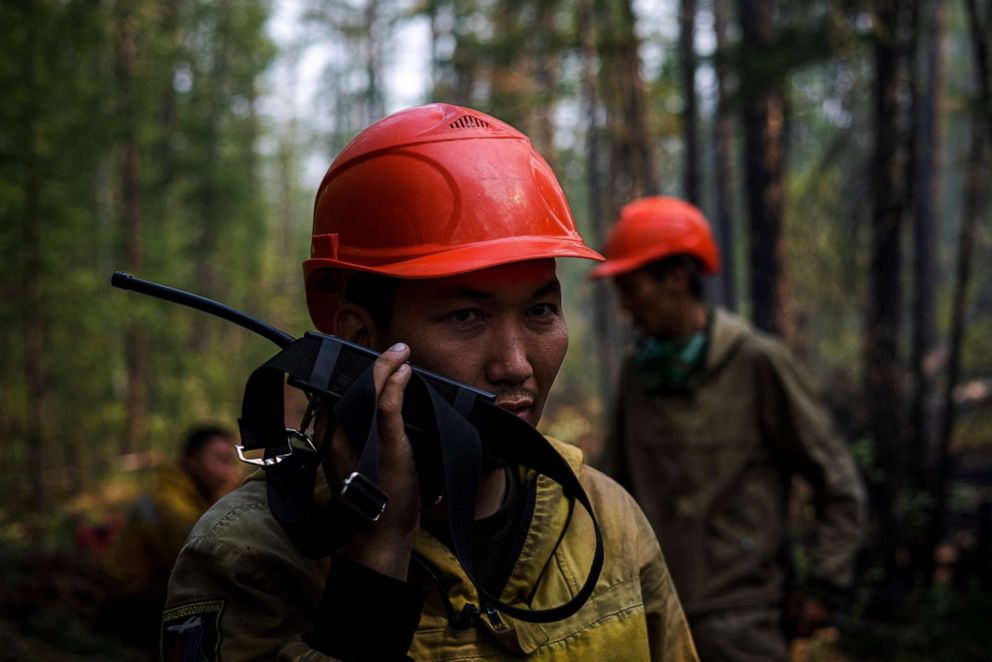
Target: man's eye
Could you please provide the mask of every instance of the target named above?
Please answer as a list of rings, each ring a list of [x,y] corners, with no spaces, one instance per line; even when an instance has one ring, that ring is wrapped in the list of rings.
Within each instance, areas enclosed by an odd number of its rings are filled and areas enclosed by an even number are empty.
[[[465,309],[454,311],[445,315],[446,319],[457,322],[469,322],[481,319],[481,315],[478,311],[470,309]]]
[[[539,304],[529,309],[528,314],[535,316],[542,317],[556,315],[558,312],[558,307],[551,304]]]

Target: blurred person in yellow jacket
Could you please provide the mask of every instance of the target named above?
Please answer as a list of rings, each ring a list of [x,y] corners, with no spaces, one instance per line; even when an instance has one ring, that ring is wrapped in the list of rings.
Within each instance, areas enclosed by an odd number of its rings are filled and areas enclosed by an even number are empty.
[[[130,508],[119,537],[108,553],[106,567],[113,580],[112,618],[118,631],[124,632],[128,639],[144,643],[156,640],[169,577],[180,550],[195,523],[211,505],[235,487],[240,474],[234,454],[234,437],[230,431],[220,426],[202,425],[189,430],[179,461],[158,467],[154,474],[154,486],[142,494]]]
[[[617,483],[584,463],[581,449],[540,437],[535,429],[568,345],[555,257],[602,258],[583,243],[554,173],[524,135],[499,120],[474,110],[440,103],[400,111],[371,125],[351,141],[329,168],[316,196],[311,257],[303,264],[310,314],[319,330],[382,352],[372,367],[378,420],[368,424],[378,454],[376,486],[388,497],[347,544],[326,553],[304,553],[296,541],[299,532],[274,514],[273,497],[279,489],[271,474],[256,474],[208,511],[192,532],[173,571],[162,627],[162,659],[245,660],[696,660],[694,648],[660,548],[642,511]],[[448,493],[421,509],[420,479],[407,433],[405,401],[415,402],[409,362],[496,396],[491,412],[569,473],[572,488],[514,463],[447,466],[450,473],[477,471],[478,491],[458,497]],[[319,412],[313,438],[324,471],[317,474],[313,503],[358,509],[351,496],[355,452],[339,408],[337,425]],[[474,522],[469,573],[451,524],[456,509]],[[598,544],[592,519],[572,499],[579,485],[598,520],[603,552],[598,580],[591,571]],[[470,434],[463,431],[454,441],[468,445]]]
[[[806,374],[779,340],[755,330],[736,315],[704,303],[702,277],[719,271],[719,255],[708,224],[700,210],[685,201],[668,197],[648,197],[626,204],[606,243],[606,261],[592,271],[593,278],[613,278],[622,305],[641,334],[635,349],[623,363],[611,431],[597,465],[629,489],[645,511],[662,544],[702,662],[786,660],[788,637],[805,635],[828,622],[832,608],[851,585],[855,556],[863,537],[866,496],[848,448],[835,431],[827,411],[810,388]],[[787,523],[792,477],[798,473],[809,483],[816,512],[811,545],[806,549],[803,585],[793,586],[787,546]]]

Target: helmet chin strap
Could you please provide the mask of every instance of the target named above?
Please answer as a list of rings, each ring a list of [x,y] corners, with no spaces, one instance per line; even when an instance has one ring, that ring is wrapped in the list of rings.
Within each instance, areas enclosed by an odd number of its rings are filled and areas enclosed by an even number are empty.
[[[603,540],[590,500],[569,465],[541,434],[526,422],[493,404],[494,395],[414,367],[414,374],[405,392],[403,413],[418,472],[422,508],[429,508],[444,496],[454,554],[485,605],[522,621],[553,622],[575,613],[590,597],[603,565]],[[300,552],[310,558],[326,557],[346,544],[360,530],[375,523],[388,506],[388,496],[378,488],[378,429],[376,397],[370,364],[377,355],[369,349],[326,335],[308,332],[253,372],[246,386],[240,423],[242,438],[239,455],[266,470],[268,501],[271,512]],[[476,500],[481,475],[501,464],[528,467],[560,484],[568,501],[581,505],[591,518],[595,533],[595,551],[586,581],[570,601],[548,609],[536,610],[504,603],[477,582],[471,554]],[[288,374],[289,383],[322,400],[322,406],[333,405],[334,424],[342,427],[348,439],[361,444],[358,463],[327,502],[314,503],[314,489],[322,453],[300,432],[283,430],[283,382]],[[251,451],[261,451],[261,457],[251,457]]]

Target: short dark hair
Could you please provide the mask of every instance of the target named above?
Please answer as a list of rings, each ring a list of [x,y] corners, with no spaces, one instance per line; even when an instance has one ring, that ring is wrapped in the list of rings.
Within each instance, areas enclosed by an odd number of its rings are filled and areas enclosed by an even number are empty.
[[[345,287],[344,302],[353,303],[367,310],[375,324],[381,329],[388,328],[390,322],[397,289],[399,284],[399,279],[392,277],[370,272],[356,272],[348,278]]]
[[[677,269],[683,270],[687,275],[690,295],[697,300],[702,300],[703,296],[702,267],[698,259],[689,254],[679,253],[649,263],[643,268],[656,281],[665,280],[671,272]]]
[[[195,455],[203,449],[213,438],[218,437],[229,439],[235,439],[234,435],[232,431],[220,425],[206,424],[193,427],[188,434],[184,446],[182,458],[189,458]]]

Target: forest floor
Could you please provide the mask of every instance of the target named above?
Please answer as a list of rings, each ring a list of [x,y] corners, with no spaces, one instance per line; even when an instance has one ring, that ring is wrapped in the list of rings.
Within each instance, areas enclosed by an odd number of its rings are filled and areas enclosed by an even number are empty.
[[[27,660],[107,662],[157,660],[153,644],[146,651],[124,642],[102,609],[106,590],[94,565],[80,554],[29,554],[0,544],[0,643],[0,662]],[[988,613],[992,613],[992,593],[975,585],[969,589],[946,587],[909,595],[885,622],[844,618],[837,627],[818,631],[813,638],[792,643],[791,662],[847,662],[867,660],[927,661],[932,660],[992,660],[992,633],[987,626]]]
[[[103,606],[107,601],[107,583],[99,562],[100,552],[111,542],[120,523],[122,508],[137,492],[137,482],[130,476],[104,486],[98,493],[83,495],[63,506],[59,521],[46,522],[46,542],[28,545],[29,534],[22,525],[0,520],[0,662],[19,660],[137,661],[158,659],[154,652],[126,644]],[[956,514],[951,526],[963,537],[960,549],[971,549],[972,554],[955,558],[957,574],[949,576],[944,585],[879,600],[880,593],[867,584],[862,591],[869,606],[854,604],[837,628],[821,630],[813,638],[793,643],[791,662],[848,662],[854,660],[992,660],[992,630],[987,627],[988,614],[992,613],[992,567],[985,555],[988,518],[989,491],[992,484],[992,455],[974,454],[960,463],[956,478]]]
[[[103,607],[106,601],[106,579],[93,559],[81,550],[55,552],[32,550],[7,543],[0,544],[0,643],[0,662],[20,660],[44,660],[48,662],[60,662],[64,660],[113,661],[136,661],[158,659],[151,649],[143,651],[124,643],[104,616]]]

